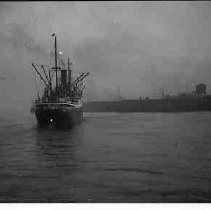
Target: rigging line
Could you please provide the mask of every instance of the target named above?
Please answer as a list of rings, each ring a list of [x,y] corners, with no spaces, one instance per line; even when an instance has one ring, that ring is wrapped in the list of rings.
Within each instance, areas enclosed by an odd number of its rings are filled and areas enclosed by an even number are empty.
[[[32,72],[34,78],[36,91],[37,95],[37,98],[39,98],[39,94],[37,82],[36,78],[36,74],[34,74],[34,70],[33,72],[32,68],[30,68]],[[30,65],[30,67],[31,67],[31,66]]]
[[[49,67],[47,68],[51,69],[51,67],[47,65],[44,65],[32,62],[36,65],[39,66]]]
[[[73,72],[78,74],[85,73],[83,74],[87,73],[93,73],[91,72],[85,72],[79,71],[75,71]]]
[[[44,73],[45,77],[47,80],[50,85],[50,80],[47,75],[46,73],[43,65],[41,65],[41,67]]]
[[[32,65],[35,70],[40,77],[42,81],[43,81],[47,88],[48,86],[48,85],[40,73],[37,69],[36,67],[32,62]]]

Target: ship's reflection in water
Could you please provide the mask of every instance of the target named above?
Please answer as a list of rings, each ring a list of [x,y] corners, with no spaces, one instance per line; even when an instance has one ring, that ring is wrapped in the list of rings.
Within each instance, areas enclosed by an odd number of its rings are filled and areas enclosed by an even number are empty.
[[[36,132],[36,144],[37,154],[40,160],[41,165],[40,169],[45,176],[46,182],[43,183],[42,188],[40,192],[40,197],[46,201],[51,202],[69,202],[80,201],[80,196],[78,195],[78,199],[74,196],[78,192],[80,195],[80,183],[81,171],[81,161],[77,154],[80,151],[81,141],[83,137],[83,124],[74,126],[70,129],[42,128],[37,128],[35,134]]]
[[[81,141],[80,136],[81,132],[79,132],[79,130],[81,131],[80,127],[76,128],[76,127],[71,128],[73,129],[56,129],[54,128],[53,130],[37,128],[36,131],[36,144],[39,155],[45,158],[46,167],[50,167],[48,168],[55,167],[59,169],[63,169],[65,165],[66,168],[71,168],[71,170],[73,170],[77,168],[77,164],[74,160],[75,154],[75,152],[80,145]]]
[[[34,126],[34,119],[30,118],[20,120],[20,118],[9,120],[0,117],[0,130],[1,134],[0,145],[0,201],[5,202],[147,202],[154,202],[211,201],[211,171],[210,167],[211,161],[211,132],[210,128],[211,122],[211,116],[209,112],[199,113],[145,113],[123,114],[86,114],[83,122],[69,130],[39,129]]]

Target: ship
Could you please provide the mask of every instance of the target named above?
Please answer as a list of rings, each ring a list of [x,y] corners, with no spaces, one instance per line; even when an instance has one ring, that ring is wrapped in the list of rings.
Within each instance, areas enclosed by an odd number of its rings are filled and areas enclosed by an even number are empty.
[[[37,98],[33,102],[31,108],[31,113],[34,113],[36,117],[38,127],[47,127],[51,126],[56,127],[67,127],[69,128],[81,122],[83,118],[83,103],[82,99],[85,86],[83,80],[91,73],[87,72],[80,72],[79,76],[75,77],[72,76],[72,71],[74,70],[74,66],[68,56],[67,66],[64,61],[62,65],[58,65],[57,39],[57,38],[55,33],[51,35],[54,37],[54,53],[55,63],[53,67],[47,68],[43,65],[32,63],[33,70],[35,70],[37,76],[42,82],[44,86],[42,96],[37,95]]]

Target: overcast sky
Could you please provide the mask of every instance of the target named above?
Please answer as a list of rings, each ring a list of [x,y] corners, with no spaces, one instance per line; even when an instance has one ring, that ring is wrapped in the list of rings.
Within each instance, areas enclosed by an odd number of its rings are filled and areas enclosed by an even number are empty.
[[[92,73],[87,81],[86,99],[97,100],[118,99],[119,89],[123,98],[137,98],[148,95],[160,95],[163,89],[166,94],[174,94],[193,91],[195,84],[203,82],[207,85],[208,93],[211,92],[211,3],[202,1],[189,2],[159,2],[154,2],[0,2],[0,95],[1,99],[0,107],[14,107],[27,108],[36,95],[35,86],[30,68],[31,61],[43,64],[51,64],[50,53],[53,48],[53,40],[50,35],[54,32],[58,34],[59,50],[63,51],[64,58],[68,53],[72,60],[76,62],[76,70],[81,71],[91,71]]]

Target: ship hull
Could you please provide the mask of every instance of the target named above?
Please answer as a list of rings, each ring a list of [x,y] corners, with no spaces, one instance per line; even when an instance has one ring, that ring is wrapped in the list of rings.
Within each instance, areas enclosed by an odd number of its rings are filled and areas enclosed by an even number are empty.
[[[82,107],[76,108],[71,108],[68,106],[64,107],[57,106],[56,108],[39,106],[40,107],[37,107],[35,111],[35,115],[37,120],[37,123],[39,127],[46,127],[50,126],[59,127],[66,127],[70,128],[76,124],[80,123],[82,121],[83,117],[83,111]]]

